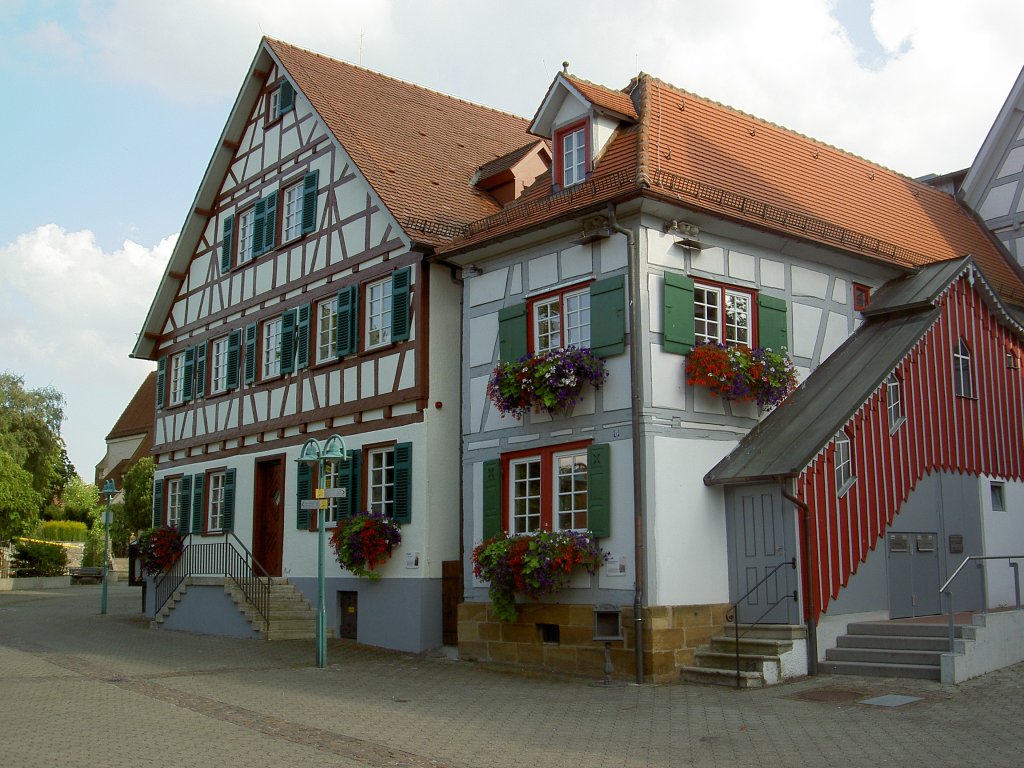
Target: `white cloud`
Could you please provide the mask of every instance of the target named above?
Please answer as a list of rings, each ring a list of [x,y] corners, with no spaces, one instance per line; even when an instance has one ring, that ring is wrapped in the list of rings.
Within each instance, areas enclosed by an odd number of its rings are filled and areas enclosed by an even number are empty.
[[[177,237],[168,237],[151,249],[127,240],[115,253],[104,253],[90,231],[68,232],[50,223],[18,237],[15,242],[0,248],[0,353],[0,366],[23,377],[30,388],[53,385],[67,397],[67,418],[63,431],[73,463],[86,480],[91,480],[93,466],[104,454],[104,438],[153,364],[128,358]]]

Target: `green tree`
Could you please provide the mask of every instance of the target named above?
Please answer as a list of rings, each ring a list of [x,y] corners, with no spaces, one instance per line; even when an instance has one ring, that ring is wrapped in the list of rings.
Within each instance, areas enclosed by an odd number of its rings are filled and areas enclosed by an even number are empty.
[[[75,473],[68,460],[60,434],[60,428],[64,418],[64,396],[52,387],[26,390],[23,378],[9,372],[0,373],[0,450],[7,452],[15,463],[30,474],[33,488],[40,497],[40,503],[58,497],[69,476]]]
[[[86,483],[76,474],[65,487],[59,501],[59,505],[63,511],[62,519],[73,520],[88,523],[90,514],[100,508],[101,504],[98,490],[94,484]]]
[[[123,479],[124,491],[124,527],[134,533],[150,527],[152,518],[152,501],[153,479],[155,466],[152,457],[145,457],[138,462],[128,470]]]
[[[0,540],[8,540],[31,531],[36,526],[42,496],[33,489],[31,474],[22,468],[11,455],[4,450],[0,450]]]

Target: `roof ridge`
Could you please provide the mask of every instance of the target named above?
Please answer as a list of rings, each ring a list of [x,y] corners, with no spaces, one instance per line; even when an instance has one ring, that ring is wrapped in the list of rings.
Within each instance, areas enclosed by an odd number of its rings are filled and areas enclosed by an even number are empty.
[[[606,85],[583,78],[571,73],[566,72],[562,73],[567,79],[604,90],[613,93],[629,95],[628,86],[617,90]]]
[[[265,40],[273,45],[285,46],[333,63],[341,64],[371,76],[381,78],[414,88],[432,96],[438,96],[492,113],[521,120],[528,122],[527,117],[465,99],[400,78],[385,74],[379,71],[367,68],[343,59],[331,56],[278,39],[265,36]]]
[[[640,88],[639,123],[639,133],[637,145],[637,181],[642,186],[650,187],[650,181],[648,155],[648,149],[650,142],[650,127],[649,123],[650,107],[650,85],[651,76],[641,71],[637,75],[635,79],[636,85]]]

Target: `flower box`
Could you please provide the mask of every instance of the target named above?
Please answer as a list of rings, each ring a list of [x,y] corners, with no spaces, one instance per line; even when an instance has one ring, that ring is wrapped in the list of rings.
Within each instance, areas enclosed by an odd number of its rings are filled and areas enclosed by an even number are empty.
[[[400,527],[393,519],[381,513],[363,512],[352,517],[339,524],[331,534],[330,543],[335,552],[340,565],[357,576],[375,580],[381,579],[375,568],[389,560],[393,549],[401,543],[402,536]]]
[[[780,351],[759,347],[753,349],[740,345],[727,346],[719,343],[709,342],[697,345],[687,356],[686,369],[686,380],[688,384],[705,388],[712,394],[728,401],[739,402],[755,402],[760,409],[770,410],[776,407],[796,388],[797,380],[795,367],[784,348]]]
[[[179,531],[173,528],[164,527],[148,529],[141,534],[138,541],[138,550],[140,561],[140,566],[144,574],[156,575],[170,569],[179,558],[183,549],[183,540]]]
[[[583,398],[581,392],[585,383],[599,389],[607,377],[604,361],[588,349],[570,346],[535,354],[529,354],[514,362],[498,364],[492,373],[487,386],[487,395],[502,416],[510,415],[519,419],[528,411],[552,414],[564,412]]]

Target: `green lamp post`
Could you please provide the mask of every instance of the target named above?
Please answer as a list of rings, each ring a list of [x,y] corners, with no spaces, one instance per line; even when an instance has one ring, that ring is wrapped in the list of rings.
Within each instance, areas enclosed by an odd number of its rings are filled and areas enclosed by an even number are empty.
[[[107,479],[100,493],[106,497],[106,509],[103,516],[104,528],[104,545],[102,567],[101,615],[107,613],[108,567],[109,537],[109,529],[111,521],[111,503],[112,499],[118,492],[112,479]]]
[[[327,648],[326,633],[325,581],[324,570],[325,548],[325,523],[323,497],[320,493],[321,502],[317,510],[318,535],[317,542],[317,582],[318,594],[316,632],[316,664],[318,668],[326,667]],[[327,438],[322,445],[314,438],[310,438],[303,445],[296,462],[318,466],[318,488],[325,490],[326,466],[327,461],[346,461],[346,447],[343,438],[335,434]]]

